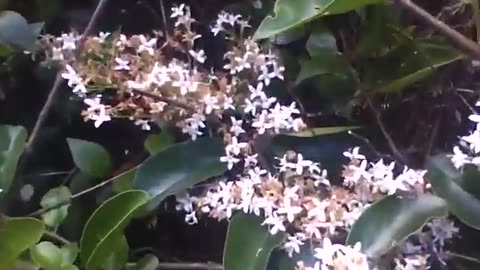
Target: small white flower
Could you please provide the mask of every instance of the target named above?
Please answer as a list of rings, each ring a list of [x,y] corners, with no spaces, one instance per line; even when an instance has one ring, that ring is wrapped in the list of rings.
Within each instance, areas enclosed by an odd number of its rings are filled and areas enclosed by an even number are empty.
[[[72,33],[68,33],[70,34],[63,34],[62,33],[61,38],[57,38],[63,42],[62,47],[63,50],[74,50],[76,49],[76,45],[77,37]]]
[[[347,151],[343,153],[343,155],[351,160],[364,160],[366,156],[359,154],[359,147],[354,147],[352,151],[350,152]]]
[[[230,171],[233,168],[234,164],[238,163],[241,160],[231,155],[228,154],[225,156],[220,157],[220,161],[228,164],[227,166]]]
[[[245,133],[245,131],[242,127],[243,120],[236,120],[235,117],[230,117],[231,119],[232,125],[230,129],[230,133],[231,132],[236,136],[237,136],[242,133]]]
[[[284,244],[283,248],[287,251],[288,256],[291,257],[293,256],[293,253],[300,253],[300,245],[301,247],[304,243],[299,239],[295,236],[288,236],[288,241]]]
[[[139,37],[141,42],[140,46],[138,47],[137,52],[140,53],[144,51],[146,51],[151,55],[152,55],[153,57],[155,48],[157,41],[156,37],[149,40],[148,41],[144,35],[140,35]]]
[[[450,158],[455,167],[458,169],[462,167],[466,164],[470,163],[470,159],[469,156],[462,152],[460,148],[457,146],[456,145],[453,149],[453,155],[449,155]]]
[[[235,155],[239,155],[241,151],[241,149],[248,147],[248,143],[246,142],[238,142],[238,138],[234,136],[233,136],[230,143],[225,148],[225,149],[227,153],[231,153]]]
[[[215,25],[211,27],[211,31],[215,37],[216,36],[217,36],[219,32],[224,31],[224,29],[222,25],[217,23]]]
[[[110,36],[111,33],[107,32],[99,32],[98,37],[94,37],[94,39],[99,41],[100,43],[104,43],[107,37]]]
[[[171,9],[172,13],[170,17],[170,18],[174,18],[179,17],[184,15],[184,12],[185,4],[181,4],[180,6],[176,7],[172,7]]]
[[[455,227],[454,222],[449,220],[446,218],[437,218],[428,223],[427,224],[427,225],[430,229],[434,238],[434,240],[433,238],[434,243],[438,244],[440,248],[444,248],[443,247],[446,241],[447,240],[452,239],[455,234],[459,232],[459,228]]]
[[[189,50],[189,54],[197,61],[201,63],[204,63],[206,59],[205,53],[204,50],[201,50],[197,52],[193,50]]]
[[[279,80],[284,80],[284,77],[282,73],[285,69],[285,67],[281,66],[280,66],[275,62],[273,62],[273,71],[268,75],[271,79],[276,78],[281,79]]]
[[[275,216],[269,216],[263,221],[262,225],[270,225],[273,227],[270,227],[269,232],[273,235],[280,231],[285,231],[286,229],[284,225],[283,224],[283,220],[281,217]]]
[[[114,68],[114,70],[130,70],[129,63],[129,61],[127,60],[122,60],[122,59],[117,57],[116,59],[115,57],[115,61],[117,64]]]
[[[144,130],[148,131],[152,129],[151,128],[149,124],[149,121],[147,120],[138,119],[135,121],[135,125],[137,125],[141,126],[141,129]]]
[[[192,140],[194,141],[198,138],[197,137],[202,135],[203,133],[197,129],[200,127],[193,125],[189,123],[190,124],[186,124],[182,129],[182,132],[190,135]]]
[[[263,81],[266,86],[268,86],[270,83],[271,79],[269,71],[267,66],[264,65],[260,67],[261,71],[261,73],[258,77],[257,80],[259,81]]]
[[[262,97],[263,93],[264,95],[263,88],[263,83],[261,82],[259,82],[256,87],[249,85],[248,86],[249,89],[251,94],[250,95],[250,99],[255,99],[257,97]]]
[[[292,206],[289,198],[285,198],[284,201],[284,206],[277,209],[277,213],[279,214],[283,214],[287,216],[287,219],[291,224],[294,220],[296,215],[297,215],[303,211],[303,208],[298,206]]]
[[[60,61],[64,60],[64,56],[61,48],[59,48],[53,47],[52,50],[52,60],[56,61]]]
[[[218,105],[218,101],[217,97],[213,96],[210,96],[210,94],[206,94],[208,95],[204,96],[203,100],[202,100],[205,105],[205,112],[207,115],[211,113],[215,110],[221,109],[220,108]]]

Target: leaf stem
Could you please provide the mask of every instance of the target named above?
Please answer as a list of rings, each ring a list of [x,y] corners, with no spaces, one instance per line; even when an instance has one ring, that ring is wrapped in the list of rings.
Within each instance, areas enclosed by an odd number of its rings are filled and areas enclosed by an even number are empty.
[[[70,244],[71,242],[63,237],[54,232],[50,231],[45,231],[44,234],[46,236],[61,243],[65,245]]]

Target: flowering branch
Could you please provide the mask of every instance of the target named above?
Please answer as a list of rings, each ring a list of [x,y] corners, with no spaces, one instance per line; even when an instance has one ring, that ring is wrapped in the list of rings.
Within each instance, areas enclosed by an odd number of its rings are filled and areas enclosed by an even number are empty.
[[[138,89],[131,89],[132,93],[133,93],[147,97],[152,99],[156,101],[159,101],[164,102],[170,105],[178,107],[186,110],[190,112],[194,112],[195,110],[194,108],[184,103],[157,95],[150,92],[145,91]]]
[[[27,154],[31,152],[34,143],[36,139],[41,128],[44,124],[57,93],[58,92],[63,81],[63,79],[60,72],[58,72],[55,80],[51,90],[43,107],[38,117],[35,125],[29,138],[27,142],[25,151]],[[90,20],[81,37],[75,50],[75,54],[78,54],[82,49],[88,36],[92,33],[94,27],[100,15],[105,7],[108,0],[100,0]]]

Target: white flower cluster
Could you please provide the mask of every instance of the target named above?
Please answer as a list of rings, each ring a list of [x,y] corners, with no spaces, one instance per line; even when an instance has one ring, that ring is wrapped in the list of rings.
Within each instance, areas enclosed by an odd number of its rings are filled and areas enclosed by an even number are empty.
[[[476,165],[480,167],[480,155],[479,157],[480,149],[480,114],[473,114],[468,117],[470,121],[476,123],[476,127],[470,135],[460,137],[460,143],[466,147],[454,146],[453,153],[450,157],[452,162],[457,169],[461,168],[467,164],[472,164]],[[476,106],[480,106],[480,101],[476,102]]]
[[[344,181],[345,185],[352,187],[361,187],[357,192],[369,202],[373,199],[371,195],[380,192],[389,195],[395,194],[398,190],[403,191],[412,191],[416,186],[423,188],[425,183],[423,178],[427,171],[425,170],[413,170],[405,166],[403,172],[399,174],[395,177],[394,173],[395,165],[395,161],[387,165],[382,159],[375,163],[369,163],[366,159],[364,155],[359,154],[359,147],[355,147],[351,152],[344,152],[344,156],[350,159],[350,164],[346,166],[343,172]],[[363,187],[369,187],[366,189]]]

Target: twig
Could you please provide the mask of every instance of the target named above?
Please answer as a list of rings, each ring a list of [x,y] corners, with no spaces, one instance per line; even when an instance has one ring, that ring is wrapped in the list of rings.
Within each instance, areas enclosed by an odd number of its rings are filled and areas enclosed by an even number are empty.
[[[223,266],[221,264],[213,263],[202,263],[176,262],[162,262],[158,265],[157,269],[174,270],[192,270],[196,269],[201,270],[223,270]]]
[[[386,139],[390,149],[395,157],[396,158],[403,163],[407,165],[409,165],[408,161],[405,157],[400,151],[397,147],[395,143],[387,130],[381,118],[381,114],[380,113],[375,106],[371,98],[367,93],[365,97],[367,104],[370,108],[370,109],[373,113],[377,123],[381,130],[385,138]]]
[[[480,264],[480,260],[479,259],[464,255],[448,251],[447,253],[446,251],[446,255],[450,257],[453,257],[462,259]]]
[[[44,105],[38,117],[34,127],[29,138],[27,142],[25,151],[27,154],[31,152],[32,148],[40,130],[44,124],[55,99],[57,93],[62,85],[63,79],[60,72],[58,72],[55,81]],[[79,54],[83,48],[86,40],[93,30],[94,26],[96,23],[102,12],[105,7],[108,0],[100,0],[89,22],[81,36],[78,42],[76,47],[75,54]]]
[[[129,170],[122,173],[104,181],[96,185],[81,191],[77,193],[72,195],[70,199],[62,201],[56,204],[51,206],[51,207],[39,209],[29,214],[30,217],[39,216],[45,213],[50,211],[70,204],[72,200],[82,196],[95,190],[103,186],[112,182],[117,179],[123,174],[127,173]]]
[[[480,40],[480,11],[479,2],[480,0],[471,0],[471,1],[474,17],[476,29],[476,35],[477,44]]]
[[[368,138],[366,138],[352,131],[348,131],[348,134],[362,141],[373,151],[375,155],[381,158],[384,158],[393,159],[391,155],[385,154],[380,153],[373,145]]]
[[[70,241],[61,236],[54,232],[50,231],[45,231],[44,234],[46,236],[61,243],[67,245],[65,244],[70,244]]]
[[[460,33],[453,29],[449,26],[436,18],[410,0],[396,0],[395,2],[397,3],[415,15],[424,22],[428,24],[446,37],[455,45],[461,50],[475,59],[480,60],[480,47],[478,44],[467,38]]]
[[[441,112],[440,112],[438,116],[436,118],[432,129],[431,134],[427,147],[425,154],[425,160],[429,157],[432,152],[435,141],[437,137],[441,120],[442,119]]]
[[[136,89],[132,89],[131,92],[140,95],[150,98],[151,98],[156,101],[161,101],[173,106],[179,107],[188,111],[193,112],[195,111],[194,108],[189,106],[188,104],[171,99],[166,98],[152,93],[141,90]]]
[[[167,41],[170,41],[169,31],[167,22],[165,9],[164,6],[164,2],[165,1],[161,0],[159,1],[162,19],[164,25],[163,25],[165,33],[165,35],[167,39]]]

